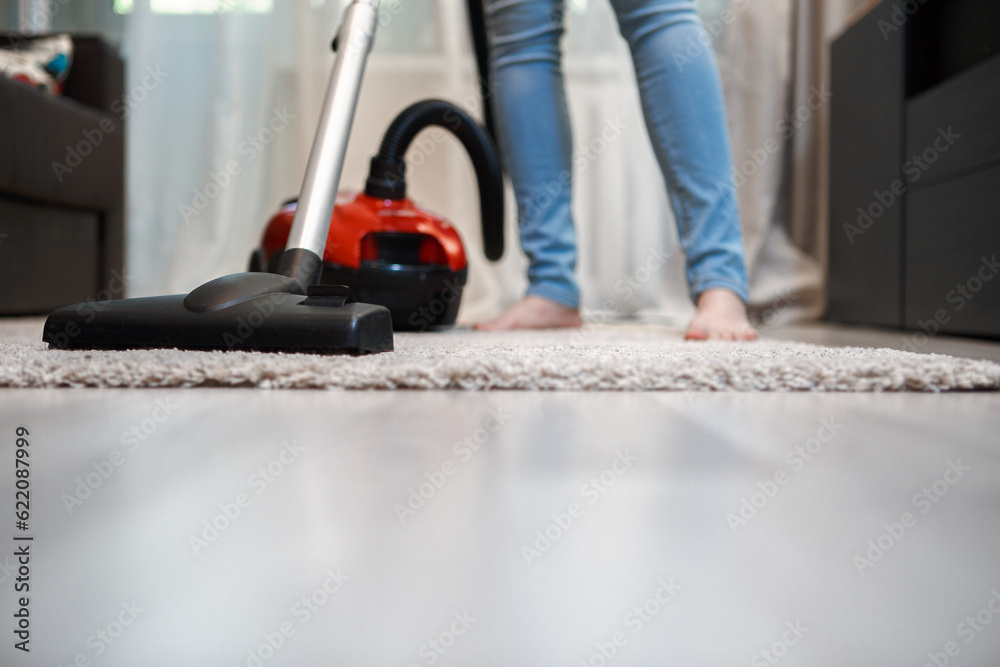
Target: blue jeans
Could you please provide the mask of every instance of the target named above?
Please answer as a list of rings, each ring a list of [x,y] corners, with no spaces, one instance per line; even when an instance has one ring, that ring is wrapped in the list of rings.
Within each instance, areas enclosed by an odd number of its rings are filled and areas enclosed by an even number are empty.
[[[747,301],[747,280],[721,83],[711,47],[692,0],[611,0],[621,32],[630,47],[648,132],[668,190],[686,260],[686,274],[692,299],[711,288],[725,288]],[[575,278],[576,242],[571,210],[573,147],[561,65],[560,39],[563,33],[563,0],[486,0],[486,11],[491,47],[490,67],[500,147],[516,193],[522,247],[529,260],[527,294],[540,296],[575,309],[579,304],[579,289]]]

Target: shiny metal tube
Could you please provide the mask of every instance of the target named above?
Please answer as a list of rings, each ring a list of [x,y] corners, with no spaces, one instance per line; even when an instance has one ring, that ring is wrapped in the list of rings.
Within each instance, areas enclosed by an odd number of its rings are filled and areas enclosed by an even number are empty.
[[[326,95],[286,249],[287,261],[282,260],[280,272],[299,281],[304,287],[317,282],[322,268],[315,260],[323,256],[364,71],[377,25],[378,0],[355,0],[346,10],[337,38],[337,54]],[[303,261],[304,257],[313,261]]]

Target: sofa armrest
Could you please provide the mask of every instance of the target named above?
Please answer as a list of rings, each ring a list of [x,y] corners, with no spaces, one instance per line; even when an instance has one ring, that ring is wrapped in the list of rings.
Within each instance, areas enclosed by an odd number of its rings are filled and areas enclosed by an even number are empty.
[[[27,199],[102,210],[121,207],[124,177],[124,123],[117,117],[67,99],[47,95],[21,83],[0,79],[0,192]]]

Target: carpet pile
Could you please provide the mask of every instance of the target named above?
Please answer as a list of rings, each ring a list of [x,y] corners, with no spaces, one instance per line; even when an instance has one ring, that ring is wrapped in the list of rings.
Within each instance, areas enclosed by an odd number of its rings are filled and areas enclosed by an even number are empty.
[[[384,390],[405,389],[616,391],[686,390],[703,391],[821,391],[836,392],[1000,390],[1000,364],[941,355],[918,354],[887,349],[836,347],[770,340],[747,343],[685,342],[677,330],[651,325],[589,325],[580,330],[488,333],[461,330],[424,334],[396,334],[396,352],[362,357],[234,352],[200,352],[169,350],[91,351],[53,351],[40,341],[43,319],[0,320],[0,387],[46,388],[61,387],[226,387],[356,389]]]

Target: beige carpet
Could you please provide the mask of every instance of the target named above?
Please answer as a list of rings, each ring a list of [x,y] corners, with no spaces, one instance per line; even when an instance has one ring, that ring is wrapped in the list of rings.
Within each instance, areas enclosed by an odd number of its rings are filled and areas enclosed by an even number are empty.
[[[589,390],[822,391],[935,391],[1000,389],[1000,365],[991,362],[870,348],[836,348],[778,341],[763,341],[742,344],[684,342],[676,330],[650,325],[592,325],[578,331],[483,333],[459,330],[432,334],[396,334],[396,352],[363,357],[163,350],[107,351],[55,351],[40,342],[42,319],[0,321],[0,387],[169,387],[222,386],[272,388]]]

